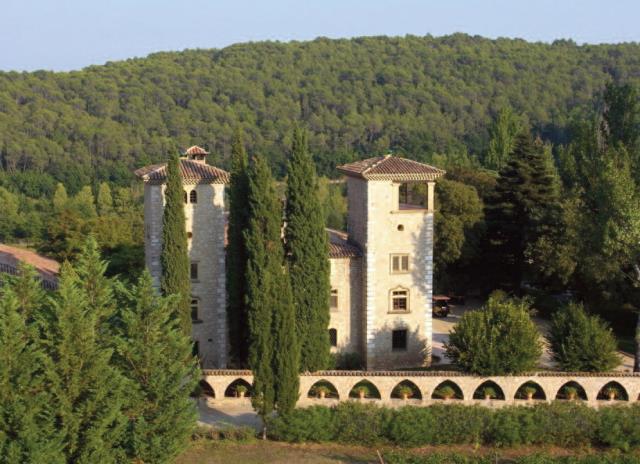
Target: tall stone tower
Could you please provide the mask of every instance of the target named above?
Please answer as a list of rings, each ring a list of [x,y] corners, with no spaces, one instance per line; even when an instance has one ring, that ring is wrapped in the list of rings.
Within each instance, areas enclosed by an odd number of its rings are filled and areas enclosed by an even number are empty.
[[[362,298],[363,352],[367,369],[384,369],[429,364],[432,340],[433,245],[434,227],[434,181],[445,173],[440,169],[403,158],[387,155],[340,166],[338,170],[347,176],[348,196],[348,238],[362,250],[363,258],[362,274],[363,284]]]
[[[180,171],[184,188],[184,206],[189,254],[191,262],[191,304],[194,350],[199,355],[203,368],[221,368],[226,366],[227,360],[226,302],[225,281],[225,233],[226,219],[224,211],[224,190],[230,175],[225,171],[206,164],[207,151],[194,145],[186,151],[180,161]],[[162,272],[161,264],[163,211],[165,202],[164,195],[166,184],[166,163],[140,168],[135,173],[145,184],[144,197],[145,260],[158,289]]]

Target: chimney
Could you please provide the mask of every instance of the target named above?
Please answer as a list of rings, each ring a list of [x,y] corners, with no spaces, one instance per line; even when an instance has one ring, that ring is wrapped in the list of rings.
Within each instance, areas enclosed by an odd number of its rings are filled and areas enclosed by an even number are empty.
[[[184,154],[187,159],[195,161],[204,164],[206,161],[206,157],[209,153],[202,148],[194,145],[186,150]]]

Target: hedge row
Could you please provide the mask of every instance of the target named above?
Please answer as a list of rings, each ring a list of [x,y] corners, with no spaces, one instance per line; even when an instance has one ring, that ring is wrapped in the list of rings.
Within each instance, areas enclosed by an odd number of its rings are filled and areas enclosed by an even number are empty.
[[[455,454],[410,455],[401,453],[394,452],[384,456],[385,462],[389,464],[497,464],[495,463],[504,464],[638,464],[640,458],[636,456],[626,455],[595,455],[580,457],[554,457],[546,455],[535,455],[510,459],[502,459],[491,456],[480,457]]]
[[[334,407],[316,406],[296,410],[288,417],[275,417],[269,421],[268,429],[272,439],[291,442],[337,442],[349,444],[390,444],[409,447],[448,444],[480,444],[496,446],[537,445],[554,445],[564,447],[593,446],[609,446],[625,450],[640,446],[640,406],[611,406],[596,410],[576,402],[557,402],[532,406],[517,406],[493,409],[481,406],[439,405],[424,407],[409,406],[398,409],[393,409],[354,402],[344,402]]]

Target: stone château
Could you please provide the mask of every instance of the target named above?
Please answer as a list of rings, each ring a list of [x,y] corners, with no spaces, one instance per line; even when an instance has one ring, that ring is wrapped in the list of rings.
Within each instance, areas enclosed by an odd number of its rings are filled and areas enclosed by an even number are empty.
[[[385,155],[340,166],[338,170],[346,176],[348,199],[347,232],[328,230],[331,271],[330,323],[328,328],[333,351],[359,354],[368,370],[423,365],[429,363],[432,340],[432,315],[434,200],[435,181],[445,173],[440,169],[400,157]],[[225,248],[226,218],[224,208],[224,189],[229,180],[228,172],[206,164],[207,151],[195,146],[188,149],[180,160],[180,172],[183,180],[186,223],[191,263],[192,311],[194,345],[205,368],[226,368],[228,350],[225,291]],[[143,167],[135,172],[145,183],[144,215],[146,263],[158,287],[161,275],[162,220],[166,179],[166,164]]]

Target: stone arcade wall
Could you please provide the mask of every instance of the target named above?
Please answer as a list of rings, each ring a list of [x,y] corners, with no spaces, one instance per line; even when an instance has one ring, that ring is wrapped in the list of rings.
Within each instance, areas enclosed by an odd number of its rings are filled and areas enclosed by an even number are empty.
[[[518,404],[530,404],[527,400],[515,398],[517,390],[526,382],[535,382],[544,393],[546,399],[533,401],[552,401],[567,382],[575,382],[583,388],[587,398],[586,403],[594,407],[607,404],[632,403],[640,401],[640,374],[624,373],[565,373],[547,372],[533,373],[529,375],[480,377],[456,372],[410,371],[324,371],[311,374],[301,374],[300,379],[300,398],[297,406],[307,406],[315,404],[331,405],[349,399],[349,395],[354,386],[362,380],[370,381],[380,391],[380,399],[366,399],[365,401],[381,405],[398,406],[409,404],[424,405],[443,403],[442,399],[432,399],[433,392],[441,383],[449,381],[455,384],[462,390],[463,400],[446,400],[452,404],[481,404],[493,407]],[[213,390],[214,396],[211,400],[214,404],[235,401],[248,402],[248,398],[225,397],[225,391],[239,379],[250,384],[254,381],[250,370],[203,370],[203,378]],[[492,381],[499,386],[504,395],[505,400],[473,400],[474,391],[487,381]],[[598,393],[610,382],[617,382],[626,392],[629,401],[597,400]],[[325,381],[331,383],[338,392],[338,399],[325,399],[309,398],[309,391],[317,381]],[[391,398],[392,390],[402,381],[411,381],[417,388],[423,397],[404,400]]]

